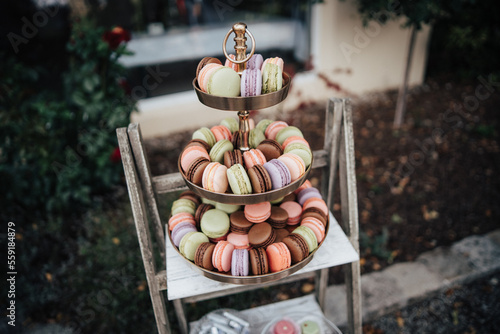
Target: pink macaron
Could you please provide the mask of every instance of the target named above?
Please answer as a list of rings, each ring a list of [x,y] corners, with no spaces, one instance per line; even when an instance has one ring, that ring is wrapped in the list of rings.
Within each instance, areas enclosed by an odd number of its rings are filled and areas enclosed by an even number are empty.
[[[222,125],[217,125],[215,126],[214,126],[210,129],[216,139],[217,142],[221,140],[226,139],[230,141],[232,140],[232,134],[231,132],[226,126]]]
[[[234,249],[234,245],[233,245],[227,241],[219,241],[216,245],[213,252],[212,259],[212,263],[215,268],[221,272],[227,272],[231,269],[231,265],[232,253]]]
[[[302,206],[298,203],[294,201],[287,201],[280,204],[280,207],[286,210],[288,214],[288,218],[287,225],[297,225],[300,221],[302,213]]]
[[[291,254],[287,246],[282,242],[277,242],[279,243],[274,243],[270,245],[266,248],[266,253],[267,253],[270,270],[272,272],[278,272],[288,268],[291,266]]]
[[[211,63],[206,65],[205,65],[200,72],[197,79],[199,87],[203,92],[207,92],[208,84],[210,78],[213,73],[218,69],[222,67],[222,65],[220,64],[215,63]]]
[[[224,66],[230,67],[231,68],[236,71],[238,71],[238,64],[232,62],[231,60],[236,60],[236,58],[234,54],[229,54],[229,59],[226,58]]]
[[[291,182],[293,182],[301,177],[305,172],[305,164],[302,158],[299,156],[293,153],[286,153],[284,154],[277,159],[281,161],[288,167],[291,177]]]
[[[282,72],[284,69],[284,62],[282,58],[278,57],[271,57],[264,60],[262,65],[261,70],[263,69],[265,65],[269,63],[277,65],[281,70]]]
[[[218,162],[212,162],[207,165],[203,173],[202,181],[202,185],[204,189],[215,192],[220,193],[225,193],[228,187],[227,172],[227,167]]]
[[[309,227],[314,233],[319,244],[324,239],[325,235],[325,226],[319,219],[311,217],[307,217],[301,221],[300,225]]]
[[[313,207],[320,209],[324,214],[328,216],[328,208],[324,200],[319,198],[313,197],[305,201],[302,207],[303,209],[304,210],[308,208]]]
[[[195,226],[196,226],[196,223],[193,215],[189,213],[185,212],[180,212],[176,214],[172,216],[171,216],[168,222],[168,227],[170,231],[172,231],[176,225],[177,225],[183,222],[188,222]]]
[[[284,150],[289,144],[296,143],[302,143],[306,145],[308,147],[310,147],[309,143],[303,137],[297,136],[293,136],[286,138],[282,145],[283,149]]]
[[[206,149],[200,146],[190,146],[185,148],[181,155],[181,166],[182,170],[186,173],[189,168],[190,164],[195,160],[200,157],[202,157],[206,158],[210,160],[210,157]]]
[[[250,247],[248,236],[248,234],[241,234],[232,232],[227,235],[227,241],[234,245],[235,249],[249,249]]]
[[[261,223],[265,221],[270,217],[271,213],[271,206],[270,202],[261,202],[261,203],[245,205],[244,210],[244,214],[246,219],[251,222],[256,223]]]
[[[250,150],[243,153],[243,157],[247,170],[248,170],[257,164],[262,165],[264,165],[267,161],[263,153],[263,152],[258,149],[250,149]]]
[[[295,193],[296,195],[302,191],[304,189],[312,187],[312,185],[310,181],[308,180],[306,180],[301,186],[294,191],[294,195]]]
[[[268,140],[269,139],[275,140],[277,133],[282,129],[288,126],[288,123],[287,123],[283,121],[275,121],[268,125],[268,126],[265,131],[265,136]]]

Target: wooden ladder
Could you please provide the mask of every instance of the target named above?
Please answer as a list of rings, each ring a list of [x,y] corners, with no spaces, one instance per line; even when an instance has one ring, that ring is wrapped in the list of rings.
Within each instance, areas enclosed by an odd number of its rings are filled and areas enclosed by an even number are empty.
[[[326,112],[325,140],[323,150],[313,151],[314,159],[313,168],[322,168],[322,178],[321,191],[331,212],[333,207],[336,176],[339,180],[341,211],[341,229],[330,212],[330,230],[327,236],[331,241],[326,240],[309,264],[296,273],[275,282],[251,285],[235,285],[213,281],[198,274],[189,273],[183,277],[190,269],[174,275],[168,268],[177,268],[177,264],[168,266],[174,261],[180,260],[179,266],[188,264],[168,247],[172,247],[166,237],[158,205],[158,195],[187,189],[180,172],[152,177],[139,125],[131,124],[126,128],[117,128],[117,135],[135,224],[157,326],[159,333],[171,333],[167,312],[167,304],[161,291],[168,291],[168,297],[173,303],[182,333],[188,333],[188,325],[184,309],[184,303],[204,300],[273,285],[295,281],[309,277],[315,277],[315,297],[320,306],[324,311],[328,274],[328,268],[340,264],[344,266],[347,301],[348,329],[350,333],[361,334],[362,321],[358,232],[358,215],[352,113],[349,99],[332,98],[328,101]],[[208,287],[193,288],[190,296],[183,295],[175,283],[180,279],[185,281],[191,278],[195,281],[208,280]],[[162,262],[160,266],[155,261],[155,252],[160,254]],[[154,234],[154,243],[150,233]],[[322,257],[321,252],[326,252]]]

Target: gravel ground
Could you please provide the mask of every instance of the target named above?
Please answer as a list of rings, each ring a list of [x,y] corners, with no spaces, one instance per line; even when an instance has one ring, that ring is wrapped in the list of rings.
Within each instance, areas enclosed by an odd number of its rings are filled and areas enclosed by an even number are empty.
[[[500,333],[500,270],[486,276],[464,284],[454,285],[424,300],[419,301],[399,310],[376,319],[363,325],[363,332],[372,334],[407,333],[431,333],[436,334],[443,333],[450,333],[489,334]]]

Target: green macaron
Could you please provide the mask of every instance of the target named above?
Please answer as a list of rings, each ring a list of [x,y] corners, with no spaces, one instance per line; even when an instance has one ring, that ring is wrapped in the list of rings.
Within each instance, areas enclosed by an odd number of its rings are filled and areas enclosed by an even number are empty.
[[[304,137],[302,132],[301,131],[301,130],[294,126],[288,126],[283,128],[277,133],[276,137],[276,141],[278,141],[282,146],[286,139],[292,136]]]
[[[232,151],[234,148],[232,142],[227,139],[222,139],[215,144],[210,151],[209,155],[212,162],[218,162],[222,164],[224,163],[224,153],[227,151]]]
[[[263,133],[265,133],[265,131],[269,125],[274,121],[270,119],[262,119],[262,120],[258,122],[255,128],[259,130]]]
[[[292,233],[295,233],[300,235],[306,240],[309,250],[309,252],[311,252],[317,248],[318,244],[317,239],[312,229],[306,226],[298,226],[298,227],[294,229]]]
[[[234,118],[229,117],[224,119],[220,122],[220,125],[223,125],[227,127],[231,132],[232,133],[239,130],[239,125],[238,121]]]
[[[241,208],[241,205],[229,204],[217,202],[216,201],[214,205],[216,209],[226,212],[227,214],[231,214],[237,211]]]
[[[221,210],[217,209],[210,209],[204,213],[201,219],[200,226],[202,232],[208,237],[214,239],[220,238],[228,233],[230,226],[230,222],[229,215],[225,212]]]
[[[287,145],[284,151],[284,153],[293,153],[297,155],[302,158],[305,164],[306,168],[311,164],[312,160],[312,152],[308,146],[302,143],[294,143]]]
[[[281,68],[277,64],[267,63],[262,70],[262,94],[274,92],[280,90],[282,87],[283,81]]]
[[[202,127],[194,132],[192,135],[192,139],[199,139],[204,141],[211,147],[216,143],[216,139],[212,132],[209,128],[205,127]]]
[[[197,232],[191,231],[182,237],[181,241],[179,245],[179,250],[182,255],[191,261],[194,261],[194,259],[197,247],[201,244],[209,241],[207,236],[201,232]]]
[[[253,148],[257,148],[257,147],[262,141],[266,139],[264,134],[265,133],[256,128],[249,130],[249,139],[248,137],[250,147]]]
[[[228,182],[234,194],[240,195],[251,194],[252,192],[252,188],[250,180],[246,171],[244,167],[240,164],[236,164],[232,166],[227,170]]]
[[[174,215],[178,213],[185,212],[189,213],[193,215],[195,214],[196,206],[196,204],[192,201],[188,199],[184,198],[179,198],[181,199],[176,200],[172,203],[171,214]]]

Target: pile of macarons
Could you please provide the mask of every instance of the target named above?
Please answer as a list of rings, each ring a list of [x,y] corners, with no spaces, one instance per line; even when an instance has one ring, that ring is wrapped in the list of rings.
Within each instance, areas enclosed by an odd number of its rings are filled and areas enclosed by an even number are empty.
[[[185,178],[192,183],[209,191],[219,193],[231,193],[239,195],[257,194],[279,189],[286,186],[302,177],[312,162],[312,152],[300,129],[283,121],[275,121],[268,119],[264,119],[255,124],[254,119],[249,119],[250,129],[248,139],[250,150],[243,152],[239,151],[240,143],[239,122],[233,118],[225,118],[220,124],[210,128],[206,127],[199,128],[192,134],[192,138],[182,151],[180,158],[180,167]]]
[[[272,202],[262,202],[257,204],[243,205],[224,204],[201,198],[194,192],[189,190],[184,192],[173,202],[168,227],[171,240],[183,256],[197,265],[207,270],[239,276],[262,275],[284,270],[308,257],[324,240],[328,224],[328,208],[319,191],[306,180],[298,189],[284,197]]]
[[[224,64],[217,58],[211,57],[206,57],[201,60],[197,66],[196,75],[199,88],[204,92],[213,95],[227,97],[243,97],[256,96],[277,91],[281,89],[283,85],[283,72],[284,62],[282,58],[278,57],[272,57],[264,60],[262,54],[253,54],[251,58],[246,62],[245,70],[241,73],[241,78],[238,72],[238,64],[233,63],[230,59],[234,60],[235,56],[231,54]]]

